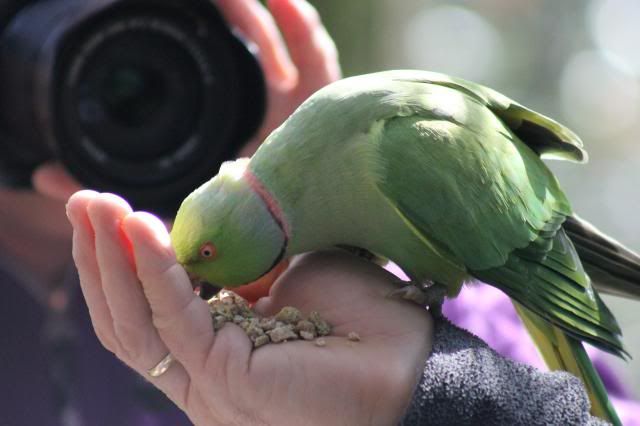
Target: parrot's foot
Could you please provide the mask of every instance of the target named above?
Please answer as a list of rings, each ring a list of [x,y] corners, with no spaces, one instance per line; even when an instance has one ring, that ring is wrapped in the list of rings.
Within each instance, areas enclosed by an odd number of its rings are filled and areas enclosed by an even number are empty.
[[[399,298],[413,302],[419,305],[423,306],[427,305],[427,296],[424,291],[419,288],[413,284],[406,284],[402,287],[394,290],[387,294],[387,298]]]
[[[438,283],[434,283],[430,282],[425,284],[411,282],[407,283],[401,280],[403,286],[390,292],[386,297],[395,298],[399,298],[411,301],[421,306],[429,307],[429,309],[433,316],[438,317],[442,316],[442,306],[447,290],[446,286]]]

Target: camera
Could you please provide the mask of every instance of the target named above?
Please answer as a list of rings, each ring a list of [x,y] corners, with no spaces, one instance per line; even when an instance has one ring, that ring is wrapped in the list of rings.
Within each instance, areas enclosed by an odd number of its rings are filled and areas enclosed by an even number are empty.
[[[263,120],[266,96],[264,78],[251,47],[228,27],[211,0],[0,0],[0,161],[0,184],[13,187],[29,187],[32,170],[46,160],[57,159],[86,187],[122,194],[135,208],[149,210],[162,215],[173,215],[184,197],[193,189],[216,174],[221,163],[231,158],[254,133]]]

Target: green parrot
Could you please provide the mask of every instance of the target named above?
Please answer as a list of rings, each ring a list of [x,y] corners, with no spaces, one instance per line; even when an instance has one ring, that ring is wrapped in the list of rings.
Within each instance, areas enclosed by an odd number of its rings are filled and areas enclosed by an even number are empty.
[[[500,289],[510,297],[550,368],[568,370],[583,379],[591,400],[593,413],[615,424],[621,424],[582,345],[581,340],[619,356],[626,356],[617,322],[596,291],[600,283],[604,291],[640,299],[640,258],[575,215],[557,180],[540,158],[551,158],[582,162],[588,157],[579,138],[567,128],[486,87],[446,75],[422,71],[406,70],[382,72],[343,79],[316,92],[267,138],[252,158],[223,163],[218,175],[189,195],[179,208],[170,237],[178,260],[192,276],[226,287],[241,286],[264,275],[283,260],[300,253],[335,246],[355,247],[396,263],[428,297],[434,307],[444,296],[455,297],[464,283],[479,279]],[[585,254],[584,266],[578,254]]]

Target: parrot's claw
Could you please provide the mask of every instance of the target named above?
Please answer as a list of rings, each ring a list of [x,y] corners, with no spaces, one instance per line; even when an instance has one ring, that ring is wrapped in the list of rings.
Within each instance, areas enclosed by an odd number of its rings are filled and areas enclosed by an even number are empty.
[[[397,289],[393,290],[387,294],[387,298],[399,298],[411,301],[419,305],[423,306],[427,305],[427,296],[425,292],[413,284],[409,284]]]
[[[386,297],[393,298],[399,298],[413,302],[421,306],[429,307],[430,312],[435,316],[438,317],[442,315],[442,306],[446,293],[446,286],[436,283],[431,283],[425,284],[409,282],[409,283],[402,281],[401,282],[403,286],[388,293]]]

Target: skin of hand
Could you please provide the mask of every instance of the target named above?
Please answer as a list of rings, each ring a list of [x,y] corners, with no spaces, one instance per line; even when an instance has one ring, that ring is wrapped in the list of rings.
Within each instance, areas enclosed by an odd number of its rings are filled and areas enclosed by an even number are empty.
[[[336,251],[309,254],[297,259],[272,287],[269,296],[259,300],[255,307],[258,313],[272,315],[283,306],[296,306],[305,313],[316,310],[334,326],[333,335],[326,338],[326,347],[317,347],[313,342],[299,341],[267,345],[252,351],[251,341],[238,326],[230,323],[214,333],[208,305],[194,294],[185,271],[176,261],[166,229],[161,221],[148,213],[133,212],[125,201],[113,195],[82,190],[72,196],[67,206],[67,213],[74,230],[73,253],[95,331],[104,346],[161,390],[198,425],[300,425],[326,425],[393,424],[399,420],[406,408],[431,346],[432,321],[427,311],[409,302],[386,297],[394,287],[395,277],[378,266],[354,256]],[[176,360],[165,374],[154,379],[145,372],[160,361],[170,351]],[[345,337],[351,331],[357,332],[362,340],[353,343]]]
[[[267,89],[267,109],[264,123],[253,138],[239,152],[239,156],[250,156],[269,133],[284,121],[293,110],[310,95],[327,84],[340,78],[341,74],[336,47],[323,25],[317,12],[310,4],[303,0],[268,0],[268,10],[257,0],[216,0],[215,4],[228,23],[246,39],[258,47],[258,58],[265,77]],[[36,191],[48,197],[65,202],[71,195],[83,187],[57,162],[50,162],[42,165],[35,171],[32,180]]]

